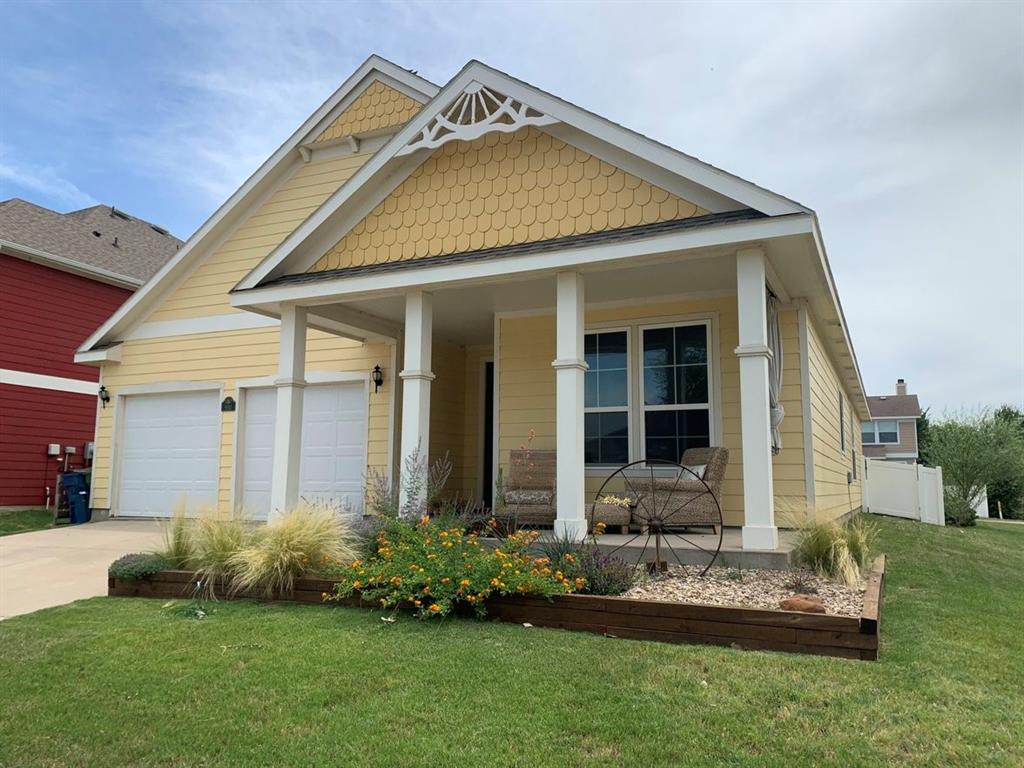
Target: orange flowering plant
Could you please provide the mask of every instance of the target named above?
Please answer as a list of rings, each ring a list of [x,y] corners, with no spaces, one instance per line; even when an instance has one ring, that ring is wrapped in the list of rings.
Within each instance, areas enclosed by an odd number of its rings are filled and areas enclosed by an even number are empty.
[[[460,603],[472,606],[478,615],[485,615],[485,598],[495,594],[506,595],[522,594],[547,597],[574,592],[583,586],[582,579],[573,579],[545,558],[533,555],[527,550],[539,535],[533,531],[518,531],[501,540],[494,547],[482,541],[479,534],[459,526],[451,527],[424,517],[414,524],[400,520],[393,521],[376,535],[376,553],[363,560],[355,560],[339,575],[333,598],[345,598],[357,594],[365,601],[386,608],[411,607],[420,618],[447,615]]]

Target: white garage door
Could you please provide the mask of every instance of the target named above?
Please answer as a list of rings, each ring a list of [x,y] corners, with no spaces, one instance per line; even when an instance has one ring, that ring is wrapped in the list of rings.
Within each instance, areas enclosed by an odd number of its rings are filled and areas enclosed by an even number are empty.
[[[366,464],[367,414],[366,388],[362,381],[351,383],[307,386],[304,392],[302,438],[300,465],[300,496],[312,500],[318,499],[337,502],[356,512],[361,511],[363,478]],[[242,507],[247,515],[264,520],[270,511],[270,483],[273,461],[273,437],[276,418],[276,393],[273,388],[246,390],[243,403]]]
[[[219,394],[215,391],[193,392],[127,396],[123,406],[117,508],[117,514],[127,516],[169,516],[177,506],[183,504],[192,509],[216,504],[218,492],[220,428]]]

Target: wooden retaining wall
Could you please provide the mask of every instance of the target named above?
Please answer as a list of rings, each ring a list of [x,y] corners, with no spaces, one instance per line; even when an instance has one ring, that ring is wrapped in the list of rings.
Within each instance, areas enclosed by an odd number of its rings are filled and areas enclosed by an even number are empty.
[[[878,557],[869,573],[862,615],[858,618],[787,611],[705,605],[574,594],[547,599],[532,597],[492,597],[486,602],[489,619],[577,631],[583,631],[616,637],[678,643],[707,644],[754,650],[769,650],[870,660],[878,658],[885,557]],[[141,580],[108,579],[109,596],[151,597],[160,599],[191,597],[195,594],[195,577],[190,571],[165,571]],[[324,593],[333,592],[332,581],[301,577],[291,595],[272,598],[304,603],[322,603]],[[220,598],[266,598],[260,594],[228,595],[223,588],[216,590]],[[341,602],[354,606],[363,605],[357,597]]]

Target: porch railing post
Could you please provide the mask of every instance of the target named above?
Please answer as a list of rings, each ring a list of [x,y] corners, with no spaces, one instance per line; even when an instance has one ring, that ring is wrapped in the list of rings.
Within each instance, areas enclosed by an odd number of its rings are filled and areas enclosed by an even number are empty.
[[[403,383],[399,474],[401,486],[400,502],[404,510],[424,502],[426,493],[425,481],[429,458],[431,382],[436,378],[432,370],[432,295],[422,291],[411,291],[406,295],[403,369],[399,375]],[[407,475],[411,469],[423,473],[418,482],[411,483]],[[415,468],[408,466],[409,460],[415,454],[420,461]],[[409,498],[408,493],[411,487],[415,490],[416,498]]]
[[[306,308],[285,304],[281,309],[278,370],[275,382],[276,392],[276,415],[274,435],[274,451],[272,469],[270,515],[275,516],[283,513],[297,502],[299,495],[301,440],[305,378],[305,365],[307,314]]]
[[[556,512],[555,533],[582,540],[586,535],[584,469],[584,376],[587,366],[584,357],[584,289],[583,276],[575,272],[562,272],[557,275],[556,294],[556,358],[552,364],[556,371]]]
[[[751,248],[737,251],[737,286],[739,341],[735,354],[739,357],[744,514],[742,545],[744,550],[772,550],[778,548],[778,532],[775,525],[769,402],[769,361],[771,354],[767,341],[766,271],[764,251],[760,248]]]

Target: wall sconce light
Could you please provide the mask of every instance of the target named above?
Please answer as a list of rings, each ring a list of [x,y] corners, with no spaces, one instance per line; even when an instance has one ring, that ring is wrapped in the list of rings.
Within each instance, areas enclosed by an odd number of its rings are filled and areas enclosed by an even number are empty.
[[[375,365],[375,366],[372,372],[372,380],[375,386],[375,393],[378,392],[383,383],[384,379],[382,370],[379,365]]]
[[[108,391],[105,386],[101,385],[98,392],[98,396],[104,409],[110,400],[110,396]]]

